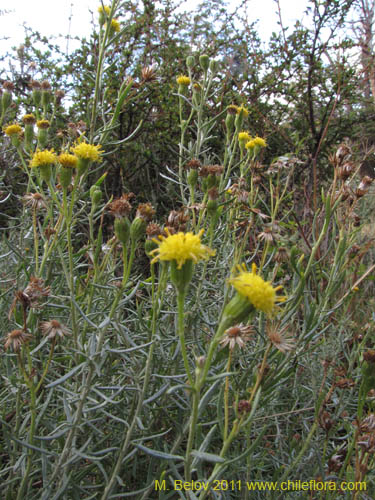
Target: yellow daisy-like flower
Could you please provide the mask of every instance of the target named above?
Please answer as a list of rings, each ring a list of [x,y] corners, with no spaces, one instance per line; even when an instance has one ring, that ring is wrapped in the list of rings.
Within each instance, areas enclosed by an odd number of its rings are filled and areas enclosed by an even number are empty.
[[[190,85],[191,81],[191,79],[189,77],[184,75],[179,75],[176,80],[178,85],[186,86]]]
[[[100,14],[104,14],[109,15],[110,13],[110,7],[105,5],[103,10],[103,6],[99,6],[98,9],[98,13]]]
[[[241,141],[250,141],[251,139],[251,138],[250,134],[246,131],[240,131],[238,135],[238,140]]]
[[[177,264],[177,269],[181,269],[185,262],[192,259],[195,263],[200,260],[207,259],[211,256],[215,255],[215,251],[206,246],[201,244],[200,238],[204,231],[203,229],[196,235],[190,232],[185,233],[181,232],[171,235],[166,228],[167,237],[159,235],[159,240],[155,238],[152,240],[160,246],[158,248],[153,250],[150,254],[157,254],[150,263],[154,263],[158,260],[163,261],[171,261],[175,260]]]
[[[61,153],[58,158],[59,163],[64,167],[67,168],[74,168],[77,166],[78,160],[77,156],[69,154],[70,153]]]
[[[266,140],[258,136],[253,139],[254,143],[254,145],[261,147],[266,147],[267,145]]]
[[[32,114],[26,114],[22,117],[22,121],[27,125],[32,125],[36,123],[36,119],[34,115]]]
[[[120,32],[121,26],[118,20],[114,18],[111,21],[110,27],[112,31],[117,33]]]
[[[4,133],[10,137],[14,135],[17,135],[21,133],[22,132],[22,128],[20,125],[16,124],[12,124],[4,128]]]
[[[101,145],[95,145],[89,144],[85,142],[81,142],[76,144],[76,146],[70,148],[70,151],[79,158],[88,160],[93,161],[101,161],[101,153],[102,155]]]
[[[254,139],[252,139],[246,143],[245,146],[246,149],[252,149],[254,148],[256,144],[255,145]]]
[[[286,300],[286,297],[280,296],[276,296],[276,292],[282,288],[282,286],[272,287],[271,282],[265,281],[258,275],[256,273],[256,266],[253,262],[252,267],[252,272],[247,271],[245,264],[237,266],[238,275],[231,278],[229,282],[237,291],[242,296],[248,299],[249,302],[257,309],[267,313],[271,313],[278,302],[282,302]]]
[[[48,129],[50,126],[50,122],[48,120],[42,119],[37,121],[36,124],[39,130],[40,129]]]
[[[45,166],[55,164],[57,160],[57,158],[55,154],[53,149],[49,150],[42,150],[44,151],[37,150],[34,154],[32,159],[31,160],[30,165],[32,168]]]
[[[248,117],[249,112],[248,111],[244,106],[239,106],[241,107],[237,107],[237,114],[240,114],[242,110],[242,113],[244,117]]]

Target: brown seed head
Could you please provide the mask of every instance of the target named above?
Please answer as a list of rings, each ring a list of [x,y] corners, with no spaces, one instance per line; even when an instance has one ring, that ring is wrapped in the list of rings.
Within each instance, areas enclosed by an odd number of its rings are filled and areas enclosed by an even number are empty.
[[[14,352],[18,352],[20,347],[31,339],[32,339],[32,335],[23,330],[14,330],[7,334],[7,335],[5,339],[4,348],[6,351],[11,346]]]
[[[136,217],[139,217],[147,222],[151,221],[156,212],[154,208],[152,207],[151,203],[142,203],[144,204],[139,204],[137,208]]]
[[[124,194],[119,198],[110,203],[107,207],[107,210],[116,218],[120,218],[125,217],[129,215],[132,209],[129,199],[133,196],[133,193]]]

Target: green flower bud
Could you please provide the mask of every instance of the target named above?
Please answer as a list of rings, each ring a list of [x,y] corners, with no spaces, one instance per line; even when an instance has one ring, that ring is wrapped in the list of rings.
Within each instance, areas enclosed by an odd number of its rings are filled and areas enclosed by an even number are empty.
[[[94,185],[90,187],[90,194],[91,200],[93,205],[97,205],[101,202],[102,196],[102,192],[100,188],[98,186]]]
[[[133,221],[130,228],[130,236],[133,241],[136,242],[141,238],[142,238],[145,233],[145,232],[147,225],[144,219],[140,217],[136,217]]]
[[[156,243],[150,239],[146,239],[145,244],[145,251],[147,255],[151,260],[154,257],[149,253],[151,252],[158,247],[157,243]]]
[[[42,95],[42,93],[40,89],[34,89],[32,93],[32,96],[35,107],[37,108],[40,106]]]
[[[234,129],[234,125],[236,117],[236,115],[228,113],[225,121],[227,132],[228,134],[232,134]]]
[[[194,56],[190,55],[191,56],[188,56],[186,60],[186,64],[189,69],[192,69],[193,68],[195,64],[195,60]]]
[[[31,150],[33,145],[34,133],[34,126],[31,124],[27,124],[25,125],[24,134],[24,141],[26,150]]]
[[[38,137],[37,135],[38,141],[38,146],[42,149],[44,149],[46,147],[48,140],[48,129],[41,128],[39,129],[38,130]]]
[[[72,168],[66,167],[62,167],[61,166],[59,180],[60,178],[60,183],[63,189],[67,189],[71,183],[72,177]]]
[[[209,69],[212,73],[216,73],[218,70],[219,65],[218,61],[216,61],[212,59],[209,64]]]
[[[253,306],[246,297],[241,296],[241,295],[237,293],[226,306],[223,312],[223,316],[221,322],[226,330],[228,328],[235,324],[245,320],[255,308]]]
[[[43,108],[46,110],[49,104],[51,99],[51,95],[50,91],[43,91],[42,94],[41,99]]]
[[[3,93],[2,98],[2,111],[4,114],[7,109],[8,109],[12,102],[12,93],[5,90]]]
[[[208,68],[209,68],[210,60],[208,55],[204,54],[199,57],[200,67],[205,71],[203,72],[207,72]]]
[[[52,174],[51,165],[49,164],[47,165],[41,165],[40,168],[40,172],[41,178],[47,182],[49,182],[51,178]]]
[[[208,214],[212,217],[216,215],[218,207],[218,203],[217,200],[209,200],[207,204],[207,208]]]
[[[77,169],[77,173],[80,178],[87,170],[91,160],[87,158],[80,158],[82,157],[78,158]]]
[[[127,244],[129,240],[130,234],[130,221],[125,217],[123,218],[116,218],[115,221],[114,226],[115,234],[119,241],[123,244]]]
[[[188,174],[187,178],[188,184],[192,187],[190,188],[194,189],[197,183],[198,177],[198,171],[195,169],[191,169]]]
[[[171,261],[170,272],[170,277],[172,282],[180,294],[181,293],[186,293],[186,292],[191,281],[193,275],[194,265],[193,260],[189,259],[182,265],[180,269],[178,269],[177,262],[174,260]]]

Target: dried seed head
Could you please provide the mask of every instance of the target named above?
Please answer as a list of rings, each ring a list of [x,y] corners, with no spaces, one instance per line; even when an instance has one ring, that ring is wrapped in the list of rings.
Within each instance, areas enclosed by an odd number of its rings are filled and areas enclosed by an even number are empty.
[[[50,295],[50,287],[44,287],[44,280],[40,278],[35,277],[31,277],[29,283],[23,292],[29,297],[31,307],[35,308],[39,306],[40,300],[44,297]]]
[[[152,207],[151,203],[142,203],[144,204],[139,204],[137,208],[136,217],[139,217],[147,222],[151,221],[156,212],[154,208]]]
[[[247,400],[240,400],[238,403],[237,410],[239,414],[242,414],[249,413],[251,409],[251,403]]]
[[[40,82],[36,80],[32,80],[30,83],[31,88],[34,90],[40,90],[41,88],[41,84]]]
[[[132,193],[124,194],[119,198],[110,203],[107,207],[107,210],[116,218],[120,218],[125,217],[129,215],[132,209],[132,207],[129,201],[135,195]]]
[[[33,209],[38,210],[42,208],[47,208],[47,206],[44,197],[39,193],[28,193],[22,197],[23,201],[24,201],[26,206],[30,206]]]
[[[246,326],[241,323],[241,324],[231,327],[225,331],[223,337],[220,342],[223,348],[228,345],[230,350],[234,349],[236,345],[241,349],[246,345],[244,344],[250,340],[254,332],[253,328],[250,326]]]
[[[155,237],[157,237],[162,234],[162,232],[161,228],[158,224],[154,223],[149,223],[146,229],[146,233],[148,238],[151,239]]]
[[[200,161],[199,160],[194,158],[195,159],[191,159],[186,165],[186,168],[191,169],[198,169],[202,166]]]
[[[32,335],[23,330],[14,330],[10,332],[9,332],[6,337],[5,339],[4,348],[6,351],[11,346],[14,352],[18,352],[20,347],[27,342],[32,339]]]
[[[335,155],[336,165],[338,166],[342,164],[345,158],[346,159],[350,154],[351,156],[351,150],[347,144],[343,143],[338,148]]]
[[[53,320],[46,321],[41,324],[41,327],[42,333],[50,339],[54,339],[57,336],[61,338],[65,336],[69,336],[71,333],[69,329],[64,325],[63,325],[58,321],[53,319]]]
[[[279,321],[278,323],[269,322],[266,328],[266,332],[269,339],[276,348],[281,352],[285,354],[286,352],[291,351],[295,349],[296,342],[292,334],[287,332],[289,327],[287,324],[285,327],[281,328]]]
[[[41,84],[41,88],[45,91],[47,91],[51,90],[51,86],[49,82],[47,80],[43,80]]]

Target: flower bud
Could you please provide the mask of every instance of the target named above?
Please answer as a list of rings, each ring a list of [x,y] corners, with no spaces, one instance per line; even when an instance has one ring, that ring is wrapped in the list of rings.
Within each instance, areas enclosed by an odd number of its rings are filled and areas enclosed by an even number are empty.
[[[195,60],[194,56],[191,55],[187,57],[186,62],[186,66],[190,69],[192,69],[193,68],[195,64]]]
[[[66,190],[68,188],[71,183],[72,175],[72,169],[68,167],[62,167],[60,171],[59,178],[61,187]]]
[[[188,184],[192,187],[190,188],[194,189],[197,183],[198,177],[198,171],[194,169],[191,169],[188,174],[187,178]]]
[[[116,218],[114,224],[115,235],[122,244],[127,244],[129,240],[130,234],[130,223],[128,219],[129,218],[123,217],[125,218]]]
[[[205,71],[203,72],[207,72],[208,68],[209,68],[210,60],[208,55],[204,54],[199,57],[199,61],[201,68]]]
[[[177,262],[174,260],[171,261],[170,270],[170,277],[172,282],[180,294],[181,293],[186,293],[189,285],[191,281],[193,275],[194,265],[193,260],[189,259],[182,265],[180,269],[178,269]]]
[[[90,194],[91,200],[93,205],[97,205],[101,202],[102,196],[102,192],[100,188],[98,186],[94,185],[90,187]]]
[[[142,238],[145,233],[145,232],[147,225],[146,221],[142,218],[140,217],[136,217],[133,221],[130,228],[130,236],[133,241],[136,242],[141,238]]]

